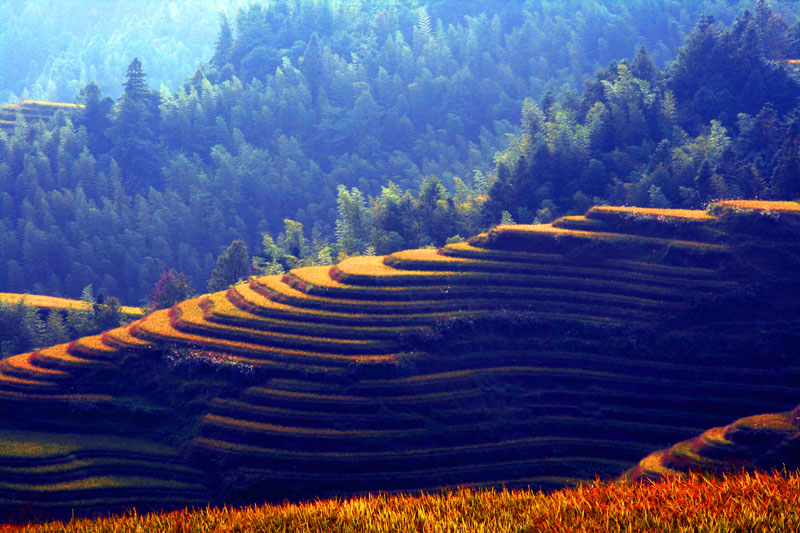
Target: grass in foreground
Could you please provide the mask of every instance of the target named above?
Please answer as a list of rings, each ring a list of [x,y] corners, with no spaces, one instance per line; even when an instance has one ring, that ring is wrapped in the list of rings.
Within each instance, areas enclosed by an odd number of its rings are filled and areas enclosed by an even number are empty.
[[[443,495],[407,496],[370,496],[343,501],[320,501],[307,504],[216,509],[149,515],[131,514],[125,517],[91,521],[84,520],[18,528],[8,527],[5,531],[45,532],[60,531],[80,532],[195,531],[199,532],[290,531],[307,532],[470,531],[537,531],[545,532],[590,531],[797,531],[800,527],[800,474],[744,473],[717,478],[695,475],[676,477],[656,483],[633,485],[599,482],[556,492],[549,495],[531,491],[489,491],[465,489]]]

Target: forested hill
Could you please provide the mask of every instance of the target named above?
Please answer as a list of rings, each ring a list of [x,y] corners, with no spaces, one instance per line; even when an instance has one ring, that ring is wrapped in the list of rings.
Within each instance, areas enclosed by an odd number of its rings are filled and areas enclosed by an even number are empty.
[[[797,195],[795,103],[800,90],[786,58],[799,57],[795,3],[737,2],[701,2],[690,7],[678,2],[495,2],[449,3],[297,1],[248,6],[222,21],[208,58],[175,93],[152,91],[153,64],[129,57],[127,74],[116,81],[123,94],[117,101],[104,95],[100,85],[89,83],[78,94],[79,112],[57,113],[50,121],[26,123],[18,114],[15,127],[0,135],[0,290],[77,297],[88,284],[131,305],[140,302],[167,267],[186,273],[197,289],[204,288],[218,256],[234,239],[243,239],[270,273],[306,264],[322,264],[353,253],[381,253],[455,240],[500,222],[547,222],[557,216],[582,212],[593,202],[693,208],[718,197],[790,198]],[[576,88],[600,65],[604,65],[579,93]]]
[[[219,9],[235,22],[240,11],[259,0],[171,0],[105,1],[88,3],[81,0],[0,0],[0,59],[0,103],[16,103],[17,98],[70,102],[85,84],[95,80],[104,92],[118,98],[121,90],[119,79],[132,57],[139,57],[147,66],[154,84],[175,90],[200,61],[212,57]],[[571,82],[578,89],[583,78],[612,59],[628,56],[640,43],[650,48],[660,63],[669,59],[701,13],[709,13],[728,24],[744,9],[753,7],[753,0],[704,0],[688,3],[671,0],[654,3],[642,0],[549,2],[514,0],[390,0],[328,1],[284,0],[272,3],[271,9],[282,48],[291,49],[297,40],[306,44],[312,31],[343,31],[337,12],[359,25],[379,12],[400,13],[406,38],[410,40],[416,9],[425,6],[434,22],[441,17],[445,24],[464,22],[464,16],[492,18],[496,12],[507,27],[518,23],[525,10],[537,27],[527,31],[525,49],[537,59],[534,94],[552,78],[555,86]],[[793,23],[796,1],[782,1],[774,6]],[[313,26],[308,14],[325,10],[328,26]],[[567,50],[563,43],[567,37],[574,41]],[[283,23],[288,15],[295,26]],[[350,39],[339,40],[347,48]],[[343,57],[351,57],[347,49]]]

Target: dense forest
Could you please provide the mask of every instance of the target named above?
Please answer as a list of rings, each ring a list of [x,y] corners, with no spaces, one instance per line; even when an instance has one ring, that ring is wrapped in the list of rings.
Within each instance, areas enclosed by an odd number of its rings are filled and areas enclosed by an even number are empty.
[[[78,0],[25,0],[0,0],[0,56],[2,63],[0,70],[0,103],[15,103],[19,98],[52,101],[71,102],[87,82],[94,81],[108,94],[119,96],[121,87],[119,82],[132,58],[139,57],[147,63],[151,81],[155,87],[165,86],[171,90],[177,89],[185,76],[193,71],[198,61],[213,52],[214,37],[218,29],[218,9],[232,13],[252,2],[248,0],[179,0],[163,1],[155,0],[86,2]]]
[[[294,1],[265,3],[241,2],[240,10],[219,16],[216,41],[184,47],[168,42],[169,55],[142,52],[173,11],[185,18],[190,2],[161,3],[146,31],[118,48],[116,63],[92,60],[93,45],[67,56],[56,54],[59,38],[72,41],[76,36],[42,30],[42,69],[9,61],[0,79],[0,90],[51,99],[73,98],[85,108],[44,122],[18,123],[0,135],[0,291],[43,293],[76,297],[89,284],[130,304],[144,300],[167,268],[184,274],[201,290],[226,254],[253,251],[252,272],[284,270],[300,264],[323,264],[347,254],[380,253],[455,240],[501,221],[542,222],[601,203],[694,207],[720,197],[794,198],[800,195],[800,117],[795,111],[800,89],[794,68],[782,60],[800,57],[797,2],[643,2],[397,2]],[[37,11],[16,11],[5,2],[0,7],[7,23],[0,31],[0,48],[29,37],[22,22]],[[170,85],[165,73],[186,76],[176,91],[152,89],[154,82]],[[187,70],[183,49],[199,50],[207,60]],[[94,44],[116,39],[113,35],[90,40]],[[119,70],[119,53],[128,67]],[[29,2],[41,10],[49,3]]]

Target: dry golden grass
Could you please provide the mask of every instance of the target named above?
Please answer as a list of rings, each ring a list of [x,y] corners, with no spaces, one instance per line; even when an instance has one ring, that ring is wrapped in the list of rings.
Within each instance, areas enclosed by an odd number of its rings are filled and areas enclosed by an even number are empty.
[[[62,531],[80,533],[112,531],[118,533],[150,531],[169,532],[187,531],[246,532],[290,531],[299,533],[318,532],[498,532],[513,531],[560,532],[697,531],[720,532],[743,531],[766,531],[787,532],[800,530],[800,474],[741,473],[717,478],[696,475],[673,477],[660,482],[633,485],[598,481],[548,494],[528,490],[502,491],[465,489],[447,493],[416,496],[371,495],[347,500],[329,500],[300,504],[214,509],[143,515],[134,512],[125,517],[28,526],[23,530],[31,533]]]

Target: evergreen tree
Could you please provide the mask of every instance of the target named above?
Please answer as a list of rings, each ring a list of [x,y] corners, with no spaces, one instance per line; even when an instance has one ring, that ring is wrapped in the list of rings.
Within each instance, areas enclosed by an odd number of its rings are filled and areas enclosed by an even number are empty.
[[[48,314],[45,329],[43,343],[46,346],[52,346],[69,341],[66,328],[61,312],[55,309],[51,309]]]
[[[249,275],[250,271],[250,259],[247,247],[242,240],[234,240],[231,244],[218,258],[210,279],[208,283],[208,290],[211,292],[221,291],[235,284]]]
[[[121,308],[121,302],[114,296],[105,298],[100,302],[93,304],[94,321],[98,330],[103,331],[117,327],[123,322],[124,318]]]
[[[143,70],[142,64],[138,58],[134,58],[128,67],[126,75],[126,80],[123,84],[124,90],[124,97],[136,100],[142,99],[148,94],[146,75]]]
[[[161,121],[159,106],[160,100],[159,95],[148,90],[146,84],[146,76],[143,72],[141,62],[136,58],[128,68],[127,79],[124,85],[125,89],[120,102],[119,111],[113,126],[107,131],[114,144],[111,155],[122,170],[130,189],[137,190],[146,190],[151,186],[161,188],[162,144],[159,136]]]
[[[304,258],[306,254],[306,240],[304,236],[302,223],[288,219],[284,220],[285,225],[284,242],[284,246],[288,254],[300,259]]]
[[[645,47],[641,46],[631,65],[631,72],[634,77],[643,80],[653,83],[656,81],[656,77],[659,71],[657,67],[649,55]]]
[[[26,344],[33,349],[45,346],[45,325],[40,316],[37,308],[29,305],[25,305],[22,320],[22,326],[21,331]]]
[[[77,116],[75,122],[76,126],[82,126],[86,128],[89,139],[89,147],[93,154],[99,154],[106,153],[111,147],[109,139],[105,134],[106,130],[113,124],[110,117],[114,103],[110,97],[103,97],[100,88],[96,82],[89,82],[80,92],[75,102],[84,105],[84,109]]]
[[[233,34],[229,20],[227,16],[224,12],[220,12],[219,17],[220,27],[217,41],[215,47],[215,52],[210,62],[211,66],[219,72],[229,63],[230,57],[234,42],[233,38]]]
[[[324,67],[322,54],[322,50],[318,34],[315,31],[311,36],[305,50],[300,68],[307,81],[308,81],[312,96],[316,98],[323,83]]]

